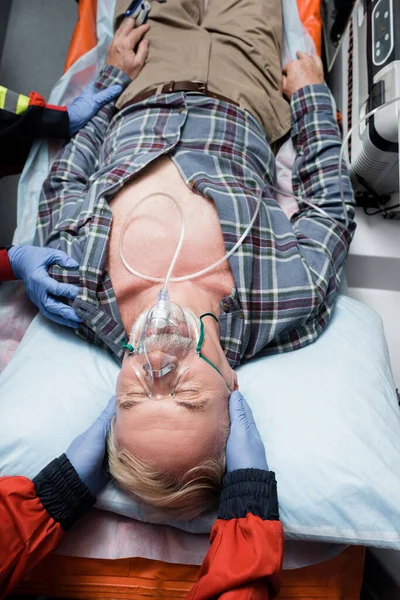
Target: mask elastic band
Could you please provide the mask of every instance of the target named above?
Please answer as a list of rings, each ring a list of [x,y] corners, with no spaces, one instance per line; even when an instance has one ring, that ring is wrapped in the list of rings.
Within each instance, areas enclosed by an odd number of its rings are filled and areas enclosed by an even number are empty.
[[[202,359],[206,362],[212,367],[222,376],[222,374],[220,371],[211,361],[201,354],[201,348],[204,341],[205,334],[204,329],[204,325],[202,319],[207,316],[211,316],[218,323],[218,318],[212,313],[207,312],[200,316],[200,333],[197,345],[195,351],[201,359]]]
[[[201,348],[204,341],[204,325],[202,319],[207,316],[211,316],[216,322],[218,322],[218,318],[212,313],[208,312],[203,314],[200,317],[200,333],[197,345],[195,351],[198,354],[200,354]]]

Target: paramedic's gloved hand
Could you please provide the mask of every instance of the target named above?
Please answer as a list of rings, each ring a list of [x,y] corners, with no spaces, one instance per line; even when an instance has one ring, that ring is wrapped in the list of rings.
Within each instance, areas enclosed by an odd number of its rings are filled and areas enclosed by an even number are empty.
[[[13,273],[19,279],[23,280],[28,297],[39,309],[43,315],[59,324],[75,328],[81,320],[76,313],[73,308],[56,299],[55,295],[73,300],[78,294],[78,288],[74,285],[57,282],[48,275],[48,266],[55,264],[67,269],[77,269],[80,265],[64,252],[56,249],[21,245],[12,247],[7,251]]]
[[[113,85],[106,89],[101,91],[97,91],[92,82],[81,93],[67,108],[70,126],[70,135],[71,137],[89,121],[98,111],[101,107],[110,102],[120,95],[122,91],[122,86],[118,84]]]
[[[320,84],[324,84],[324,73],[322,61],[318,55],[312,56],[302,52],[297,52],[298,59],[289,63],[283,67],[283,79],[282,83],[283,89],[283,94],[290,100],[293,94],[300,89],[308,85]]]
[[[230,429],[230,433],[226,448],[227,472],[242,469],[252,468],[257,469],[268,470],[268,466],[266,458],[265,449],[259,433],[250,407],[240,392],[234,391],[231,395],[229,401],[229,411],[231,424]]]
[[[106,446],[106,440],[110,425],[115,412],[115,396],[113,396],[106,407],[93,424],[83,433],[73,440],[66,452],[67,457],[77,472],[80,478],[94,496],[95,496],[101,491],[108,481],[108,474],[105,468],[104,461]]]
[[[105,63],[115,66],[123,71],[133,80],[135,79],[142,69],[147,59],[149,48],[148,40],[142,39],[151,27],[147,23],[135,28],[135,19],[131,17],[127,17],[122,22],[116,32],[107,52]]]

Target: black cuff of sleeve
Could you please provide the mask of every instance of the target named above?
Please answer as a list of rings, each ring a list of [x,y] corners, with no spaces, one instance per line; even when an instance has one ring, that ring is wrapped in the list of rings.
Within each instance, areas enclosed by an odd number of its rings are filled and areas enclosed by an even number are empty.
[[[25,124],[27,132],[35,137],[42,138],[64,138],[66,139],[70,137],[70,128],[69,115],[67,110],[62,110],[63,107],[48,108],[48,107],[31,106],[28,113],[25,118],[26,122]]]
[[[243,518],[249,513],[260,517],[264,520],[279,520],[279,513],[277,491],[277,485],[274,472],[256,469],[240,469],[226,474],[224,478],[218,513],[218,518],[226,520],[234,518]]]
[[[89,490],[79,477],[77,473],[65,454],[49,463],[33,480],[36,490],[37,495],[46,510],[55,521],[59,522],[63,530],[68,531],[76,521],[96,502],[96,498],[91,494]]]

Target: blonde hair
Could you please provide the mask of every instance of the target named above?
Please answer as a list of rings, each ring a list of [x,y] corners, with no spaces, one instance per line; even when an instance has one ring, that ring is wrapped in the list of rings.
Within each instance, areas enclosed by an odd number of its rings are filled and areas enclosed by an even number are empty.
[[[115,433],[115,417],[110,428],[107,442],[109,470],[112,477],[117,485],[126,491],[133,497],[151,506],[164,509],[174,518],[185,520],[193,519],[208,510],[216,508],[226,467],[225,449],[215,458],[206,460],[201,464],[190,469],[182,475],[178,476],[166,471],[157,470],[148,462],[135,457],[127,450],[118,446]]]

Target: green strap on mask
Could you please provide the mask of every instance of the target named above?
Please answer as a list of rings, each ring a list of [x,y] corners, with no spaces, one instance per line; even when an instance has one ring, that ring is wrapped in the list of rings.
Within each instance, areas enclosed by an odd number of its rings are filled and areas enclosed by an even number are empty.
[[[134,347],[130,344],[127,344],[125,338],[122,341],[121,346],[123,350],[128,350],[131,355],[134,351]]]
[[[207,312],[200,316],[200,333],[197,345],[195,351],[201,359],[202,359],[206,362],[213,368],[222,376],[222,374],[220,371],[211,361],[201,354],[201,348],[204,341],[205,334],[204,329],[203,318],[207,316],[211,316],[218,323],[218,319],[213,313]]]

